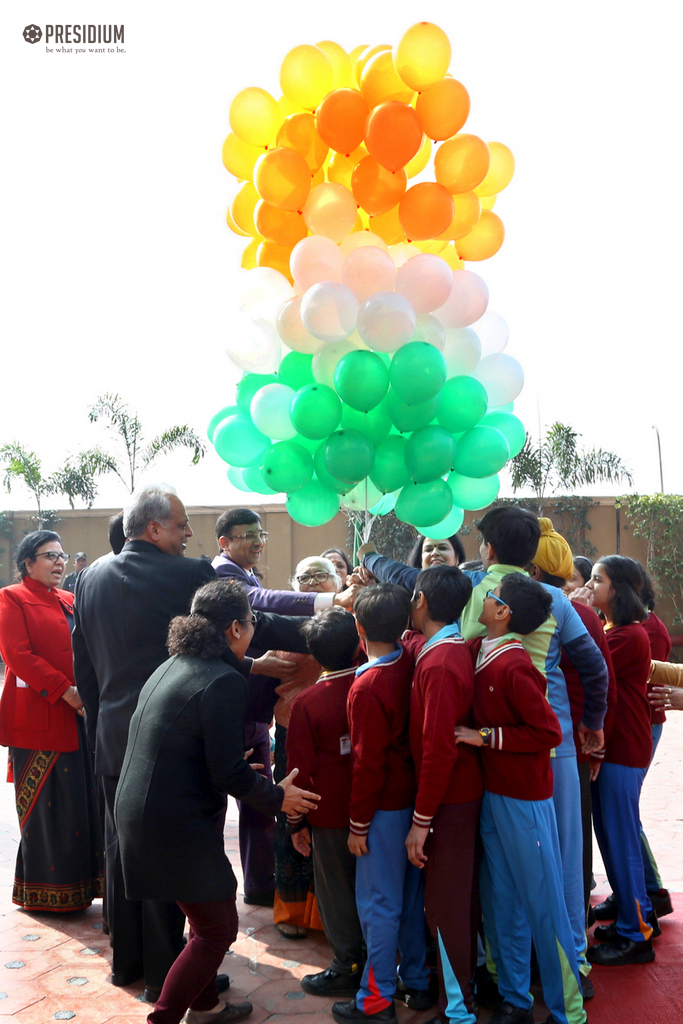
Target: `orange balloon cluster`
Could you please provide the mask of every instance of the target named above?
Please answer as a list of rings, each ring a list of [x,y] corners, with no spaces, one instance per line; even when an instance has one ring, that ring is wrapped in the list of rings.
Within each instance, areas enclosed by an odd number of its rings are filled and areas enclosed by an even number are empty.
[[[387,44],[357,47],[349,53],[332,41],[298,45],[285,56],[280,69],[281,98],[253,85],[235,95],[229,110],[230,133],[223,144],[223,164],[239,183],[225,218],[232,231],[249,239],[242,260],[242,267],[269,266],[290,277],[289,257],[294,246],[309,234],[325,235],[346,253],[363,244],[390,246],[411,242],[424,252],[440,254],[454,269],[494,256],[504,242],[504,225],[492,206],[514,174],[514,157],[502,142],[489,142],[463,129],[470,113],[470,98],[465,86],[450,74],[451,48],[446,32],[430,22],[420,22],[408,29],[393,48]]]

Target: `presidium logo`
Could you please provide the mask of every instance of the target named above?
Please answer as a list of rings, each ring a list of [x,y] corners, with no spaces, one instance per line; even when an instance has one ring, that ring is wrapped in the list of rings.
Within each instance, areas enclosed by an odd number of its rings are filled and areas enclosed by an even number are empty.
[[[25,27],[23,31],[23,38],[29,43],[34,44],[40,41],[42,37],[42,31],[40,27],[34,24],[32,24]]]
[[[73,52],[72,48],[66,51],[63,44],[73,44],[80,45],[83,49],[75,52],[85,52],[86,45],[90,48],[96,45],[124,43],[124,25],[96,25],[90,24],[46,25],[44,31],[37,24],[28,24],[23,31],[23,37],[27,43],[34,44],[38,42],[44,37],[48,52],[53,52],[49,45],[60,44],[61,52]],[[109,48],[109,52],[126,52],[115,45]],[[90,52],[106,52],[103,50],[95,50],[91,49]]]

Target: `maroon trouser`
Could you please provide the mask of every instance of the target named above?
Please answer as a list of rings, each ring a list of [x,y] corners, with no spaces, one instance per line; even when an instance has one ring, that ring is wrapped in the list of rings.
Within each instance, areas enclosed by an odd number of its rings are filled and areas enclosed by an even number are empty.
[[[235,898],[226,900],[201,903],[178,903],[190,925],[189,941],[170,968],[154,1010],[147,1017],[149,1024],[179,1024],[188,1008],[199,1011],[212,1011],[219,1001],[219,995],[216,983],[216,975],[225,955],[238,934],[238,919]]]
[[[448,977],[454,973],[468,1011],[472,1009],[471,979],[476,966],[479,907],[477,876],[475,869],[477,842],[477,829],[480,799],[466,803],[441,805],[433,819],[431,829],[424,850],[428,858],[425,867],[425,908],[428,927],[437,944],[438,958],[439,992],[438,1011],[443,1021],[449,1019],[446,1010],[451,995]],[[451,971],[444,971],[443,958],[444,952],[450,964]]]

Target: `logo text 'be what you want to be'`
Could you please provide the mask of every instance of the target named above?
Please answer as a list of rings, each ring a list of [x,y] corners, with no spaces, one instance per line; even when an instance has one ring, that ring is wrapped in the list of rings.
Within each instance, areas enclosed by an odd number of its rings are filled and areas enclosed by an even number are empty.
[[[48,24],[42,28],[35,24],[28,24],[23,31],[23,37],[29,44],[35,44],[44,39],[46,52],[86,53],[126,52],[122,45],[125,40],[124,25],[64,24]]]

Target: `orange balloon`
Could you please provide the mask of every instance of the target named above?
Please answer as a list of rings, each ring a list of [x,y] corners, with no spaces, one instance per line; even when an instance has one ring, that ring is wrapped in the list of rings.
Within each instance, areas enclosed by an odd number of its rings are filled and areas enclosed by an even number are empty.
[[[437,151],[434,160],[434,168],[437,181],[453,194],[471,191],[484,180],[489,169],[490,161],[490,153],[486,144],[480,137],[468,134],[459,134],[443,143]]]
[[[292,247],[299,241],[307,235],[307,227],[301,214],[278,208],[260,199],[255,209],[254,221],[256,229],[261,238],[279,245]]]
[[[453,195],[454,205],[454,215],[453,220],[441,237],[447,240],[455,240],[467,236],[479,219],[482,207],[480,200],[473,191]]]
[[[360,89],[362,94],[371,108],[386,100],[395,100],[409,104],[413,96],[413,90],[406,86],[395,71],[391,51],[387,50],[376,54],[367,61],[363,69],[360,81]]]
[[[289,265],[292,247],[286,246],[280,246],[268,241],[263,241],[259,247],[256,254],[256,262],[258,267],[269,267],[278,271],[282,274],[293,284],[293,279],[291,274]]]
[[[399,204],[399,220],[408,241],[435,238],[444,232],[453,219],[454,209],[453,197],[442,185],[432,182],[424,182],[412,186],[404,195]]]
[[[404,241],[404,233],[398,217],[398,205],[386,213],[369,217],[369,223],[370,231],[381,237],[387,245],[393,245],[398,243]]]
[[[316,110],[315,119],[316,128],[323,142],[336,151],[347,155],[357,148],[363,140],[366,121],[370,108],[361,93],[353,89],[339,89],[331,92],[326,96]]]
[[[368,155],[357,164],[352,175],[352,192],[357,203],[373,217],[387,212],[397,205],[407,186],[407,176],[405,170],[401,169],[393,173],[378,163],[372,156]]]
[[[505,235],[504,225],[498,215],[489,210],[483,210],[479,220],[470,233],[457,241],[456,248],[461,259],[469,261],[481,261],[494,255],[502,246]]]
[[[448,77],[429,86],[417,97],[416,110],[424,132],[431,140],[438,141],[448,139],[455,135],[464,126],[470,111],[470,99],[466,88],[456,80]]]
[[[394,101],[388,101],[380,104],[373,109],[368,117],[365,132],[365,140],[368,151],[381,165],[392,171],[397,171],[402,168],[413,158],[420,148],[423,136],[421,125],[415,110],[407,104]]]
[[[312,173],[316,172],[321,168],[328,153],[328,147],[320,137],[316,129],[314,116],[310,113],[297,113],[286,118],[277,133],[276,146],[286,146],[299,152],[305,159]]]
[[[312,186],[309,167],[304,158],[298,151],[285,147],[279,147],[268,151],[258,160],[255,169],[254,181],[261,198],[279,208],[294,211],[301,211]]]
[[[341,153],[335,153],[327,167],[327,177],[328,181],[336,182],[343,185],[351,191],[352,187],[352,177],[353,171],[357,164],[363,157],[367,155],[367,150],[361,146],[356,149],[348,156]]]

